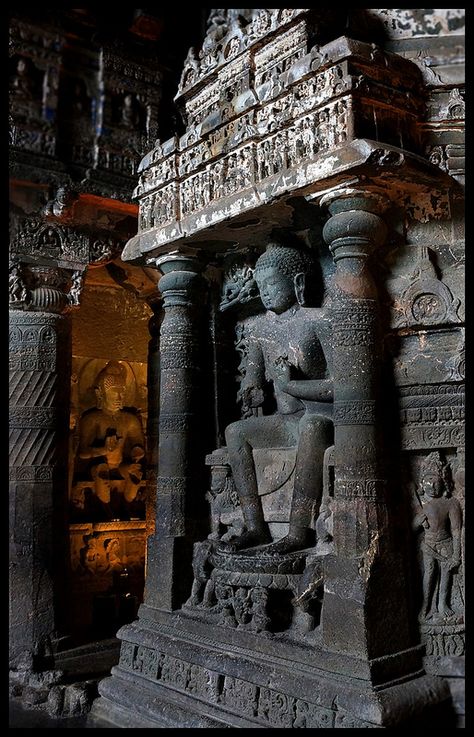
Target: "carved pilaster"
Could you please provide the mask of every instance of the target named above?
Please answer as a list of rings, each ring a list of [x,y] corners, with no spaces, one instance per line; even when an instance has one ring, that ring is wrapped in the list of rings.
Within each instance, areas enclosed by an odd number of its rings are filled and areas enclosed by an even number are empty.
[[[386,483],[381,471],[379,425],[377,420],[380,346],[377,291],[369,266],[371,253],[386,239],[386,225],[378,213],[382,211],[380,198],[369,193],[349,192],[326,196],[330,217],[324,228],[323,235],[331,250],[336,265],[332,306],[334,381],[335,478],[334,483],[334,555],[326,556],[325,591],[322,623],[325,646],[342,649],[362,657],[380,657],[409,647],[405,593],[398,554],[392,543],[386,499]],[[381,620],[388,634],[381,636]],[[390,625],[390,616],[396,612],[396,620]]]
[[[170,610],[179,607],[184,576],[175,574],[175,561],[180,558],[180,568],[185,570],[186,540],[181,540],[187,533],[186,516],[190,493],[195,492],[196,481],[192,474],[193,463],[192,430],[196,418],[195,395],[199,371],[198,347],[199,337],[196,327],[196,311],[202,279],[199,274],[200,266],[196,258],[174,254],[158,258],[156,264],[163,274],[160,281],[160,290],[164,300],[164,315],[160,333],[160,402],[156,520],[156,535],[150,539],[148,551],[148,571],[145,596],[145,604]],[[192,553],[189,549],[189,562]]]
[[[10,590],[15,591],[14,606],[10,618],[10,663],[15,666],[26,651],[35,666],[41,667],[48,652],[53,632],[60,630],[65,607],[59,596],[64,594],[64,575],[66,532],[65,505],[67,494],[67,448],[69,428],[70,320],[68,316],[39,310],[37,304],[34,310],[26,311],[16,309],[10,310],[10,442],[9,463],[10,485]],[[51,305],[56,309],[56,297],[51,286]]]

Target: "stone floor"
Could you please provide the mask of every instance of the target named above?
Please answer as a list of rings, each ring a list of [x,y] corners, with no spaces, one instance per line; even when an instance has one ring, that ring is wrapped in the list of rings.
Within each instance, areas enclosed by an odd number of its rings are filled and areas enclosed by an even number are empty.
[[[57,653],[55,661],[55,667],[64,673],[65,683],[72,683],[89,679],[100,680],[109,675],[112,668],[119,660],[120,643],[115,637],[102,640],[91,642]],[[87,728],[87,715],[72,717],[53,717],[46,712],[46,705],[28,708],[22,705],[19,698],[11,698],[9,704],[9,728]]]
[[[16,701],[10,701],[9,706],[9,728],[86,728],[87,715],[78,717],[65,718],[53,718],[44,712],[38,709],[26,709],[21,706]]]

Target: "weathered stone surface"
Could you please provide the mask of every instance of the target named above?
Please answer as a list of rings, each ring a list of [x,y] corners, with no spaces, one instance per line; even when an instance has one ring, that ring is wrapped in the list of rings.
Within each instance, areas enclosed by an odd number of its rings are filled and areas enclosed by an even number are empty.
[[[149,562],[149,588],[137,623],[122,630],[121,662],[110,678],[102,683],[92,718],[122,726],[138,725],[309,728],[391,727],[417,720],[435,704],[447,706],[448,682],[421,674],[423,647],[429,671],[441,674],[439,658],[460,658],[464,648],[463,589],[464,328],[461,231],[451,215],[462,199],[456,151],[436,152],[427,143],[446,120],[446,136],[437,145],[456,146],[463,113],[463,93],[427,83],[427,61],[416,63],[404,40],[425,36],[433,40],[440,68],[449,61],[438,37],[460,34],[461,11],[353,11],[346,26],[365,41],[343,36],[343,15],[328,10],[212,10],[202,50],[188,53],[177,97],[185,109],[187,129],[182,137],[158,144],[143,159],[136,195],[140,203],[139,233],[124,248],[125,259],[157,266],[199,258],[208,281],[211,310],[212,390],[206,395],[205,373],[198,387],[213,410],[219,443],[204,459],[210,468],[208,537],[195,541],[188,523],[192,495],[199,495],[199,482],[171,471],[192,458],[184,443],[198,437],[188,407],[197,388],[194,358],[197,336],[183,318],[175,319],[173,340],[162,331],[161,392],[167,408],[160,422],[167,453],[160,452],[157,492],[162,497],[165,540],[156,539]],[[177,268],[161,277],[166,299],[185,300],[189,314],[198,298],[182,288],[191,279]],[[173,563],[187,542],[193,542],[193,581],[187,597]],[[156,594],[159,586],[176,594],[165,606]],[[230,399],[233,373],[239,382],[235,405]],[[427,111],[422,107],[426,86],[430,87]]]
[[[146,592],[137,622],[122,627],[120,662],[100,687],[90,726],[146,727],[377,728],[438,724],[463,711],[464,611],[465,316],[464,271],[464,10],[223,9],[211,11],[202,47],[189,49],[176,96],[186,128],[165,141],[156,140],[159,68],[148,52],[130,54],[96,36],[88,49],[56,27],[36,31],[16,19],[12,26],[12,174],[16,177],[9,286],[12,314],[39,316],[48,310],[53,320],[81,305],[85,265],[96,264],[129,293],[120,304],[144,327],[131,293],[147,298],[154,312],[147,389],[160,404],[148,416],[149,451],[156,502],[156,534],[148,540]],[[26,560],[19,612],[27,611],[40,529],[49,530],[56,463],[13,463],[16,559]],[[17,655],[13,683],[31,702],[45,699],[54,713],[74,714],[89,708],[89,687],[44,684],[35,672],[39,653],[47,656],[54,616],[37,613],[30,632],[16,614],[15,626],[35,644]],[[131,529],[123,530],[123,542],[90,525],[76,530],[75,572],[98,584],[128,557]],[[13,449],[53,447],[62,412],[56,403],[27,401],[18,381],[11,414]],[[25,373],[55,371],[57,358],[46,329],[41,348],[17,320],[13,328],[12,372]],[[142,329],[129,343],[107,347],[117,360],[145,361]],[[29,165],[44,190],[29,198],[22,183]],[[128,203],[134,173],[139,212],[138,233],[131,238],[136,207]],[[42,577],[41,603],[52,601],[50,579]],[[123,200],[116,206],[99,205],[97,195]],[[123,258],[141,267],[121,266],[117,258],[127,237]],[[31,530],[15,522],[20,517],[36,520]],[[159,276],[164,316],[154,288]]]
[[[11,587],[16,593],[16,599],[12,603],[10,628],[11,663],[19,666],[23,651],[28,651],[38,664],[51,654],[51,638],[61,622],[60,612],[55,610],[53,602],[64,593],[64,570],[65,530],[54,530],[55,515],[64,510],[65,499],[60,501],[61,480],[66,470],[68,414],[65,410],[69,403],[68,384],[59,382],[59,375],[68,378],[70,370],[70,324],[66,316],[44,312],[26,312],[15,310],[10,312],[10,395],[11,417],[10,446],[10,527],[11,556],[10,563]]]
[[[64,647],[74,619],[81,618],[84,599],[70,589],[76,585],[68,563],[68,454],[74,455],[74,438],[70,432],[71,314],[80,310],[87,267],[102,269],[112,264],[111,287],[128,289],[122,304],[102,304],[104,323],[95,304],[96,329],[110,333],[112,313],[122,314],[120,329],[100,353],[100,340],[93,336],[90,302],[83,315],[87,338],[81,342],[74,336],[74,348],[89,349],[85,356],[137,360],[143,362],[136,379],[146,383],[147,310],[137,310],[137,293],[155,291],[155,284],[142,269],[119,268],[122,245],[134,230],[137,208],[129,202],[140,157],[153,145],[157,132],[162,79],[157,58],[149,53],[153,43],[130,33],[127,39],[112,41],[99,31],[102,21],[95,11],[37,11],[17,8],[10,17],[10,240],[9,287],[10,321],[10,496],[11,675],[19,698],[44,701],[54,682],[47,679],[59,648]],[[143,592],[144,524],[120,553],[127,555],[132,568],[139,568],[136,603]],[[142,345],[128,348],[133,319],[143,322]],[[108,538],[104,557],[113,558],[114,538]],[[146,386],[141,398],[146,407]]]

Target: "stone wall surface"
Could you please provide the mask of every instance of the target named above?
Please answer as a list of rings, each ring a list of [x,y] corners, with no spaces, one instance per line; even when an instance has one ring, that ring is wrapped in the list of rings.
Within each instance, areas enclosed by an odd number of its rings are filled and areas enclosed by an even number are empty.
[[[142,158],[135,195],[140,208],[138,233],[125,245],[123,259],[160,270],[164,307],[156,537],[150,540],[146,595],[136,623],[121,630],[121,663],[102,684],[92,719],[120,726],[388,727],[436,719],[464,719],[461,701],[464,643],[464,201],[464,10],[376,10],[228,9],[211,11],[202,47],[189,49],[176,97],[187,127],[183,134],[158,143]],[[207,483],[200,475],[204,458],[211,476]]]
[[[100,685],[89,723],[98,727],[375,728],[463,724],[464,628],[465,295],[464,268],[465,73],[463,9],[228,9],[212,10],[199,43],[188,50],[174,100],[183,122],[170,137],[156,138],[162,69],[151,46],[125,50],[96,36],[90,45],[74,41],[67,25],[30,27],[20,17],[12,24],[13,208],[11,232],[10,299],[14,315],[75,312],[93,331],[72,330],[75,359],[120,360],[131,367],[146,362],[149,317],[148,409],[149,507],[145,596],[136,621],[121,628],[121,662]],[[17,370],[28,371],[27,337],[13,334],[13,344],[23,345]],[[94,533],[107,564],[107,540]],[[36,181],[32,197],[25,192],[24,178]]]

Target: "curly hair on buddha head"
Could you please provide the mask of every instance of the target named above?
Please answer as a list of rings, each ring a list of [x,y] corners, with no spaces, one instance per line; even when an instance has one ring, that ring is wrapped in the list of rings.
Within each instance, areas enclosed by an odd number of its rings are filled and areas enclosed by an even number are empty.
[[[94,386],[97,396],[99,409],[105,392],[111,387],[114,386],[125,390],[126,382],[126,368],[117,361],[113,360],[108,362],[104,368],[99,373],[96,378]]]
[[[302,272],[306,273],[314,271],[315,265],[314,260],[310,254],[306,251],[293,245],[284,245],[276,241],[272,241],[267,245],[266,249],[258,258],[255,265],[255,273],[268,268],[275,268],[288,277],[293,278],[297,274]]]

